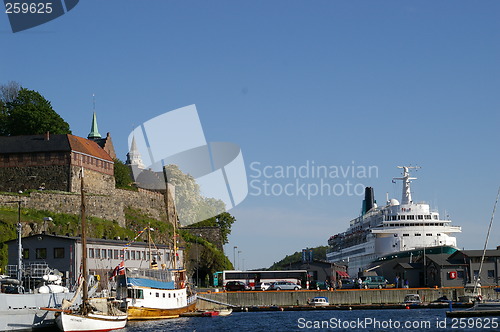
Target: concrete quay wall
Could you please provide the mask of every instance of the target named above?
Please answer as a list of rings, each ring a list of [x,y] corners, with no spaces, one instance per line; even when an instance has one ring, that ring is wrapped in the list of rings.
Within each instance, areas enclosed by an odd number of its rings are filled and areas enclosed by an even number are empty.
[[[395,304],[402,303],[406,294],[419,294],[422,302],[431,302],[443,296],[453,301],[459,301],[459,297],[464,295],[464,288],[440,288],[436,289],[424,288],[415,288],[413,289],[360,289],[341,290],[331,291],[265,291],[225,292],[199,293],[201,297],[240,307],[265,306],[282,306],[307,305],[307,300],[318,296],[327,297],[331,305],[355,305],[378,304]],[[482,288],[483,298],[500,299],[500,293],[495,292],[493,288]],[[202,300],[198,300],[198,309],[212,309],[220,305]]]

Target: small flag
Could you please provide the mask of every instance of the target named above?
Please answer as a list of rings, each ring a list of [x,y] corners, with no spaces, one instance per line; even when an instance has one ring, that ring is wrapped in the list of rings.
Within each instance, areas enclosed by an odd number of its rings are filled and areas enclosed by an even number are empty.
[[[124,261],[121,261],[121,263],[115,267],[115,268],[111,277],[110,276],[110,280],[117,276],[118,275],[124,275],[125,273]]]

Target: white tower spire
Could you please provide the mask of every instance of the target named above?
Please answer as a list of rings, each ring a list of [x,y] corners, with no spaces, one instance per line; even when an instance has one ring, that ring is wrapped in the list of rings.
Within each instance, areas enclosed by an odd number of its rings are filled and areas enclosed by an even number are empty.
[[[401,203],[403,205],[412,203],[412,200],[410,186],[411,180],[413,180],[418,179],[414,177],[410,177],[409,170],[410,169],[418,169],[421,167],[417,166],[396,166],[399,168],[403,169],[403,177],[401,178],[392,178],[395,180],[403,180],[402,198]]]

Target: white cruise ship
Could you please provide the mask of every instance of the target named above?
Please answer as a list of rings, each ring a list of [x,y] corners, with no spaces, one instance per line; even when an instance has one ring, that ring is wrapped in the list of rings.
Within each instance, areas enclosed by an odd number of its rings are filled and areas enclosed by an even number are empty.
[[[438,212],[430,210],[429,204],[423,203],[415,203],[412,199],[410,187],[411,180],[417,179],[410,176],[410,170],[418,167],[397,166],[403,170],[403,176],[393,180],[402,180],[403,186],[401,203],[395,199],[387,199],[386,206],[378,207],[375,203],[372,187],[366,187],[361,216],[350,221],[350,225],[347,231],[331,236],[328,241],[330,247],[327,253],[327,261],[347,265],[349,276],[354,277],[371,266],[382,261],[398,257],[406,257],[422,255],[425,250],[425,254],[436,253],[452,253],[457,250],[456,239],[452,234],[461,232],[461,227],[451,225],[451,221],[441,219]]]

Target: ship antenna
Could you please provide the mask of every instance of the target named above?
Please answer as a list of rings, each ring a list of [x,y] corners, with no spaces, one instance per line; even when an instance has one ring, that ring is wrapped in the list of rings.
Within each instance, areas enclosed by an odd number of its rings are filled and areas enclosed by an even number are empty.
[[[414,177],[410,177],[409,170],[412,169],[418,169],[422,167],[416,166],[397,166],[397,168],[403,169],[403,177],[399,178],[393,178],[393,180],[403,180],[403,184],[402,195],[401,205],[408,204],[412,203],[411,191],[410,186],[411,180],[413,180],[418,179]]]

